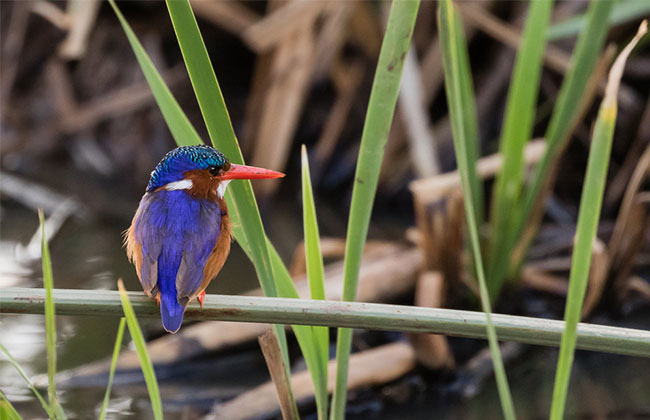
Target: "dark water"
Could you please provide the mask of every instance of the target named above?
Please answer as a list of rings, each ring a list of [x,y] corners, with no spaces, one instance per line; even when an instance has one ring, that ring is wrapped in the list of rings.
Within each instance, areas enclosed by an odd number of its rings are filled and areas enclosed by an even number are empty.
[[[473,419],[496,419],[501,417],[499,401],[493,379],[478,387],[473,397],[461,398],[458,391],[466,392],[475,386],[471,377],[466,381],[460,376],[416,372],[392,384],[354,393],[357,397],[349,407],[348,418],[397,419],[412,418]],[[197,418],[219,400],[226,400],[268,379],[267,369],[254,342],[229,353],[157,369],[167,419]],[[646,359],[578,352],[567,410],[571,418],[650,418],[650,362]],[[55,288],[114,289],[116,278],[123,277],[129,290],[139,290],[140,286],[121,246],[120,233],[129,222],[90,222],[72,218],[66,223],[51,244]],[[526,419],[547,418],[556,361],[556,350],[531,347],[507,369],[519,418]],[[58,370],[64,370],[111,355],[118,323],[117,318],[58,316],[57,320]],[[26,262],[20,260],[19,244],[26,244],[37,227],[37,215],[15,203],[3,203],[1,225],[0,268],[0,286],[41,287],[40,261]],[[45,330],[43,317],[39,315],[2,315],[0,340],[20,363],[30,377],[46,372]],[[139,371],[117,374],[111,398],[109,418],[152,419],[148,396]],[[59,397],[69,418],[96,418],[105,390],[106,378],[98,378],[85,386],[59,391]],[[257,287],[253,268],[239,249],[233,246],[233,252],[219,278],[210,285],[208,293],[237,293]],[[44,412],[13,367],[0,357],[0,388],[25,418],[44,418]],[[290,219],[279,217],[270,223],[270,233],[284,255],[288,256],[302,234],[300,226]],[[143,319],[141,325],[148,336],[160,334],[159,321]],[[279,207],[273,214],[293,214]],[[305,412],[307,418],[315,418],[308,407]]]
[[[129,291],[142,289],[122,248],[121,233],[129,223],[95,223],[73,219],[67,221],[51,243],[51,249],[55,288],[116,289],[116,278],[123,278]],[[205,409],[210,407],[216,396],[229,397],[264,380],[267,375],[263,359],[254,352],[248,352],[247,359],[228,356],[222,360],[193,363],[193,369],[184,372],[172,369],[161,369],[161,389],[170,418],[179,417],[185,404]],[[119,319],[89,316],[81,317],[57,316],[57,338],[58,370],[64,370],[109,356],[112,352]],[[0,271],[0,287],[42,287],[40,261],[24,261],[20,247],[28,242],[37,227],[37,215],[12,203],[3,203],[2,220],[0,226],[2,242],[0,259],[3,267]],[[18,361],[29,377],[46,372],[45,326],[43,315],[2,315],[0,341]],[[141,372],[135,372],[116,377],[110,406],[119,408],[112,418],[121,418],[128,414],[138,418],[146,418],[150,410],[146,389],[140,384]],[[234,245],[231,257],[218,280],[209,285],[208,293],[236,293],[257,287],[253,268],[239,248]],[[14,368],[0,357],[0,388],[25,418],[43,417],[42,409]],[[67,414],[72,418],[94,418],[101,403],[106,381],[96,386],[60,391],[60,398]],[[141,325],[145,334],[160,334],[159,321],[143,319]],[[219,383],[219,375],[206,377],[205,370],[220,373],[224,383]],[[243,375],[232,375],[231,368],[223,369],[231,365],[241,371]],[[181,381],[165,381],[165,376],[180,377]],[[122,386],[122,382],[137,383]],[[126,332],[125,342],[130,341]]]

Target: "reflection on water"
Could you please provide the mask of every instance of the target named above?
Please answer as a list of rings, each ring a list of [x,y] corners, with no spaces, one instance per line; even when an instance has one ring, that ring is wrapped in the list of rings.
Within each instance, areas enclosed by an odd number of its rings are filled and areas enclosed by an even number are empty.
[[[0,240],[0,287],[15,287],[25,285],[30,277],[33,275],[33,270],[17,261],[16,254],[16,250],[19,245],[18,243],[11,241]]]
[[[130,291],[142,289],[122,248],[121,232],[128,226],[128,222],[92,223],[70,219],[51,243],[54,283],[57,288],[106,289],[115,290],[116,279],[122,277]],[[197,361],[177,366],[164,366],[156,368],[165,404],[166,418],[179,418],[188,409],[206,411],[218,399],[231,398],[238,393],[267,379],[266,366],[254,345],[244,356],[226,355],[217,360]],[[36,214],[10,202],[4,203],[0,225],[0,287],[43,287],[40,261],[27,262],[18,249],[28,243],[38,226]],[[57,316],[57,367],[60,371],[110,356],[113,348],[118,322],[118,318]],[[46,373],[45,325],[43,315],[12,315],[0,317],[0,341],[17,360],[30,378]],[[149,418],[151,411],[147,391],[140,371],[116,374],[108,418]],[[211,283],[207,293],[238,293],[257,287],[257,282],[253,268],[241,250],[235,245],[228,261],[217,280]],[[98,414],[108,378],[104,377],[84,387],[59,391],[58,396],[70,418],[94,418]],[[25,418],[43,417],[44,413],[40,405],[12,365],[0,356],[0,388]],[[159,319],[142,319],[141,325],[145,334],[152,336],[162,334]],[[130,342],[127,330],[125,342]]]
[[[14,316],[3,316],[1,327],[2,331],[2,343],[23,368],[28,378],[39,372],[40,367],[36,361],[44,358],[45,352],[45,331],[44,318],[27,315],[16,315]],[[31,392],[26,388],[23,380],[13,366],[3,360],[0,364],[0,387],[11,401],[25,401],[31,399]]]

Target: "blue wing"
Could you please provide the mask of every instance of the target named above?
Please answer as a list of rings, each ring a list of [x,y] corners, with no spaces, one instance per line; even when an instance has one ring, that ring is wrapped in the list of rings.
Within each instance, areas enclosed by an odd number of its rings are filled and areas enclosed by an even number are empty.
[[[135,241],[142,247],[142,264],[140,268],[140,279],[145,290],[161,291],[161,313],[165,327],[172,332],[178,329],[173,327],[180,324],[185,307],[190,299],[198,293],[203,277],[203,270],[207,260],[215,245],[220,232],[221,214],[218,203],[193,198],[184,191],[180,190],[172,191],[161,190],[156,192],[146,193],[140,203],[134,224]],[[165,322],[166,317],[172,325],[170,330]]]
[[[204,278],[204,268],[209,257],[215,246],[220,233],[221,217],[221,211],[217,203],[212,202],[205,200],[199,200],[199,207],[196,218],[196,223],[184,231],[183,242],[183,253],[179,269],[176,278],[176,284],[179,300],[185,298],[191,298],[198,293]]]

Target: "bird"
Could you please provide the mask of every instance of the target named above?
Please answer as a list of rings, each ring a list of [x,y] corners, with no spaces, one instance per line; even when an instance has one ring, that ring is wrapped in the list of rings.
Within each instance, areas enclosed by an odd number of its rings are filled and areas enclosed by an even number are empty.
[[[232,180],[245,179],[267,179],[284,177],[283,173],[266,169],[231,163],[218,149],[205,145],[178,147],[168,152],[152,171],[148,184],[130,225],[124,233],[124,243],[128,258],[132,262],[145,293],[159,303],[163,328],[168,332],[175,333],[180,329],[185,311],[190,301],[197,297],[202,309],[206,286],[218,275],[229,254],[231,243],[231,226],[224,194],[228,185]]]

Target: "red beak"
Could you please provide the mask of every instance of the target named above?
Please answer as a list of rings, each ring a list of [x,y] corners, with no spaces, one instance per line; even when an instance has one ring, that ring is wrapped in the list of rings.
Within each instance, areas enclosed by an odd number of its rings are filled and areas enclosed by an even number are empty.
[[[221,180],[244,179],[265,179],[280,178],[285,176],[285,174],[267,169],[250,166],[231,164],[230,169],[221,176]]]

